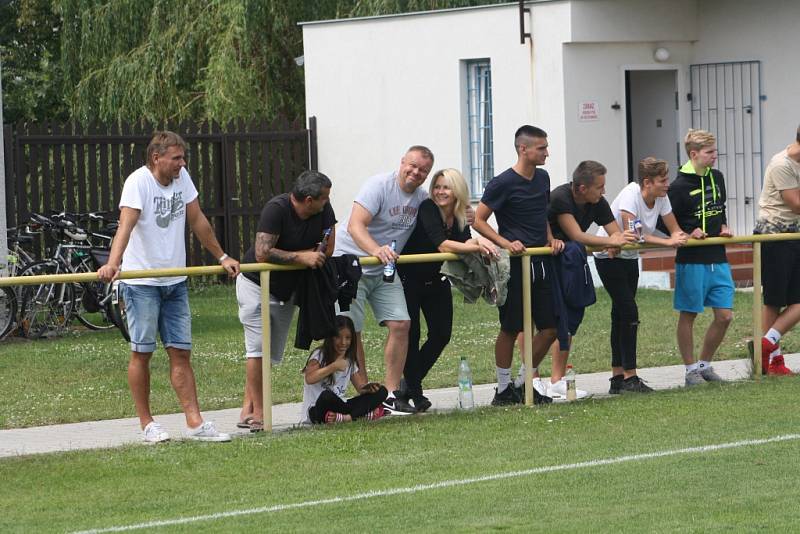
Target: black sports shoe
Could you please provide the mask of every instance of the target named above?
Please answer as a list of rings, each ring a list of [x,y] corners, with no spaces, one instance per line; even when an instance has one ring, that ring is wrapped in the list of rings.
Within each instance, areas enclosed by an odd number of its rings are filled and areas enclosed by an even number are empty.
[[[551,404],[554,400],[550,397],[539,393],[536,388],[533,388],[534,404],[537,405],[542,405]],[[522,396],[524,399],[524,394]]]
[[[383,403],[384,410],[386,415],[411,415],[417,412],[411,405],[407,401],[399,396],[401,392],[395,391],[394,396],[386,399]]]
[[[653,389],[646,385],[646,383],[637,376],[635,375],[624,380],[623,383],[621,393],[629,393],[633,392],[638,393],[649,393],[653,391]]]
[[[415,408],[417,412],[424,412],[428,410],[432,406],[432,402],[426,397],[420,393],[421,394],[415,395],[411,399]]]
[[[494,406],[499,406],[516,404],[520,404],[523,402],[522,398],[513,384],[509,384],[502,392],[498,392],[496,387],[494,397],[491,403]]]
[[[551,397],[541,394],[535,387],[533,388],[534,402],[535,405],[541,405],[553,403],[553,399]],[[519,404],[524,404],[525,398],[524,385],[516,386],[512,385],[508,388],[513,388],[515,393],[519,400]]]
[[[614,375],[608,380],[610,381],[609,394],[621,394],[623,386],[624,379],[624,375]]]

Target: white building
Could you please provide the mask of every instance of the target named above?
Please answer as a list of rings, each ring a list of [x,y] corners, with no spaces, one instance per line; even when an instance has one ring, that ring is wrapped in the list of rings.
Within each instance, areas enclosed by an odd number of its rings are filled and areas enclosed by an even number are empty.
[[[718,166],[726,176],[729,198],[729,221],[738,234],[751,232],[765,163],[793,139],[800,117],[796,111],[800,82],[796,51],[800,28],[800,1],[787,0],[542,0],[527,2],[523,13],[518,4],[308,23],[303,23],[307,115],[317,117],[319,168],[334,180],[333,205],[340,218],[349,210],[353,198],[365,177],[396,168],[405,149],[412,144],[427,144],[436,154],[435,168],[458,167],[473,184],[473,196],[479,199],[483,183],[515,162],[513,135],[518,126],[531,123],[548,131],[551,149],[547,167],[554,185],[567,181],[579,161],[593,158],[608,166],[607,195],[610,199],[634,176],[637,161],[648,154],[669,160],[673,171],[686,158],[680,141],[689,127],[707,128],[718,136],[720,153]]]

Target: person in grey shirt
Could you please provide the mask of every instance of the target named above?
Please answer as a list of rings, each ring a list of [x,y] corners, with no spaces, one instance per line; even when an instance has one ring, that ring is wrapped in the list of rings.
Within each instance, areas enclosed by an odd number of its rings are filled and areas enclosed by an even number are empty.
[[[334,255],[348,254],[376,256],[383,265],[365,266],[359,284],[357,296],[348,312],[342,312],[353,320],[356,331],[358,372],[366,379],[365,358],[361,336],[364,324],[365,305],[368,301],[377,321],[388,329],[388,337],[384,348],[385,374],[384,383],[389,393],[383,407],[389,415],[407,415],[416,412],[399,390],[407,353],[410,322],[401,281],[397,275],[392,282],[383,282],[383,266],[396,260],[414,228],[420,203],[428,197],[427,192],[421,188],[433,166],[434,156],[428,148],[416,145],[409,148],[402,158],[398,170],[369,178],[355,198],[351,212],[339,225]],[[393,240],[397,243],[393,251],[390,245]]]

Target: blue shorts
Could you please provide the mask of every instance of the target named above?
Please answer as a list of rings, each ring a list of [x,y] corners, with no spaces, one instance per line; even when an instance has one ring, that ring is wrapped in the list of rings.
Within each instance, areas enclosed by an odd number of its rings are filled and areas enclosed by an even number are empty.
[[[716,264],[676,264],[675,276],[674,309],[683,312],[702,313],[705,307],[728,309],[733,309],[734,287],[729,263],[718,263]]]
[[[171,347],[184,350],[191,350],[191,319],[188,301],[188,292],[186,282],[165,286],[132,285],[123,283],[119,285],[125,305],[128,328],[130,335],[132,352],[151,353],[156,350],[156,333],[159,332],[164,348]]]

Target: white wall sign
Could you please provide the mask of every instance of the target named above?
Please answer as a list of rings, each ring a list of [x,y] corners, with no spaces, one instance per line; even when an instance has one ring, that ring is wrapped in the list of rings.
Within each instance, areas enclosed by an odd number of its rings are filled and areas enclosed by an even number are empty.
[[[578,121],[594,121],[599,120],[598,111],[598,105],[596,101],[584,101],[579,103],[579,114]]]

